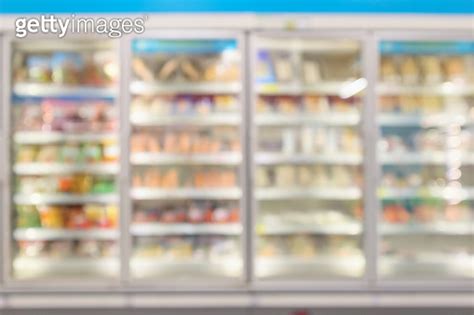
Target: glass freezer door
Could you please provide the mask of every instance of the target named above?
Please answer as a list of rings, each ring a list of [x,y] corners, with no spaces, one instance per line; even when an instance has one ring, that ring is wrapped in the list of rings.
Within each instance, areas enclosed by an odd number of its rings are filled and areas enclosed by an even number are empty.
[[[381,171],[378,193],[381,207],[379,232],[381,238],[379,268],[379,274],[383,279],[406,280],[439,280],[474,277],[474,109],[474,41],[383,41],[379,43],[380,56],[379,82],[377,87],[378,99],[378,122],[380,137],[378,145],[378,155]]]
[[[241,147],[241,115],[243,106],[241,94],[241,43],[235,38],[198,38],[179,39],[144,38],[132,40],[132,71],[130,115],[131,129],[131,145],[130,153],[131,173],[132,225],[130,229],[132,239],[131,277],[138,280],[160,279],[166,281],[218,280],[241,279],[243,275],[241,248],[241,186],[243,179],[241,175],[242,152]]]
[[[357,40],[335,39],[317,39],[293,34],[289,36],[258,35],[254,39],[255,76],[254,123],[256,127],[254,163],[254,195],[256,207],[256,275],[259,280],[274,279],[307,280],[356,279],[364,275],[365,258],[362,249],[363,220],[362,175],[362,149],[360,127],[363,92],[368,82],[361,76],[361,45]]]
[[[12,237],[11,256],[11,276],[13,280],[58,280],[71,279],[88,281],[99,278],[118,278],[119,272],[118,243],[118,202],[116,176],[119,170],[118,159],[118,114],[114,102],[118,71],[113,43],[109,41],[32,39],[27,41],[13,41],[11,61],[12,71],[11,112],[11,198],[12,204],[10,216]]]

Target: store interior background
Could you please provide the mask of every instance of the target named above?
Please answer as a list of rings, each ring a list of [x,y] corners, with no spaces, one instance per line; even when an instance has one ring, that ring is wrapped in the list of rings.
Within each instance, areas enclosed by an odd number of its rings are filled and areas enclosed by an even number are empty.
[[[215,1],[66,1],[0,0],[0,210],[0,315],[150,314],[167,315],[396,315],[473,315],[474,309],[474,3],[469,0],[441,1],[341,1]],[[75,15],[87,17],[147,17],[144,35],[128,35],[114,41],[87,35],[60,40],[40,36],[21,41],[13,38],[15,18],[42,14]],[[34,108],[61,116],[52,124]],[[81,69],[70,73],[55,64],[69,63]],[[435,185],[461,184],[445,194]],[[73,102],[89,109],[75,113]]]

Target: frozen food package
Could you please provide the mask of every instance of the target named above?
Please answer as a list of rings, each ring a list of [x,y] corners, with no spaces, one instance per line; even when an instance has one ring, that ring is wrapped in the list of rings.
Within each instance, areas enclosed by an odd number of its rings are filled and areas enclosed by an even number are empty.
[[[330,106],[328,97],[324,96],[312,95],[307,95],[303,97],[303,105],[305,112],[310,113],[326,113],[330,111]]]
[[[447,58],[446,58],[444,63],[444,67],[446,75],[446,80],[453,81],[461,82],[465,82],[466,78],[466,75],[465,70],[466,70],[463,58],[459,56],[452,56]]]
[[[298,111],[298,107],[295,99],[290,97],[278,97],[276,101],[277,108],[280,113],[287,113],[292,114],[297,112]]]
[[[271,56],[269,52],[265,51],[259,51],[257,56],[258,60],[257,63],[256,76],[259,83],[271,83],[276,81],[273,64]]]
[[[180,63],[180,68],[185,78],[190,81],[200,81],[202,78],[202,71],[197,61],[196,60],[188,59],[182,59]]]
[[[313,84],[319,82],[321,79],[321,73],[319,63],[315,60],[304,60],[303,63],[303,72],[304,82],[308,84]]]
[[[416,96],[410,95],[400,95],[399,100],[400,104],[399,104],[401,112],[406,114],[410,113],[414,113],[418,112],[423,108],[420,101],[420,98]]]
[[[83,71],[84,63],[83,57],[80,54],[72,52],[57,52],[52,55],[51,63],[52,71],[52,81],[57,84],[76,85],[81,83],[81,72]]]
[[[313,177],[314,175],[310,166],[299,166],[297,172],[298,170],[298,185],[302,186],[303,187],[309,187],[312,185],[313,181]]]
[[[382,81],[388,83],[399,83],[401,80],[400,74],[397,68],[397,65],[394,58],[392,57],[382,57],[380,66],[381,76]]]
[[[285,154],[292,154],[296,152],[297,144],[296,133],[294,129],[289,128],[282,130],[282,152]]]
[[[278,187],[291,187],[296,184],[296,169],[292,166],[279,166],[275,168],[275,185]]]
[[[135,75],[141,80],[148,82],[154,81],[154,77],[152,72],[149,68],[145,62],[143,58],[135,57],[134,57],[132,61],[132,67]]]
[[[441,60],[438,56],[421,56],[420,59],[420,63],[423,73],[424,78],[424,82],[428,84],[434,84],[442,82],[443,78],[443,74]]]
[[[255,177],[256,187],[266,187],[270,186],[272,181],[270,177],[270,175],[267,169],[263,168],[259,167],[261,168],[257,168]]]
[[[401,61],[400,70],[402,78],[403,83],[408,85],[411,84],[418,84],[420,81],[420,73],[417,60],[415,57],[411,56],[404,56]]]
[[[286,55],[277,55],[272,58],[273,60],[276,78],[278,82],[288,82],[293,80],[294,78],[294,71],[292,63],[290,56]]]
[[[302,128],[301,135],[301,150],[303,154],[310,154],[314,153],[314,131],[312,127],[308,126]]]
[[[436,96],[428,96],[424,95],[426,96],[421,96],[419,99],[421,107],[423,113],[430,114],[434,114],[438,113],[443,112],[443,105],[442,100],[440,97]]]
[[[31,55],[27,57],[28,79],[29,81],[37,83],[47,83],[51,82],[52,78],[51,79],[52,71],[52,66],[51,57],[47,55]]]

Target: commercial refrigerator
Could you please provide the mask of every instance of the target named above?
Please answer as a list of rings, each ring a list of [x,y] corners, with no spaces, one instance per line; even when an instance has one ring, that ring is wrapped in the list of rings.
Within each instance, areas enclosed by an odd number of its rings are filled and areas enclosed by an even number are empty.
[[[357,34],[293,32],[261,32],[252,37],[253,135],[252,174],[254,241],[254,275],[257,281],[308,281],[312,283],[337,281],[360,281],[365,278],[364,197],[363,129],[361,125],[367,84],[363,67],[364,43]]]
[[[119,171],[118,114],[115,98],[118,79],[117,55],[112,41],[81,37],[61,40],[37,36],[24,41],[8,38],[5,50],[6,86],[10,87],[2,113],[5,136],[5,173],[7,179],[4,194],[2,218],[5,254],[4,264],[7,283],[51,284],[79,282],[90,284],[119,278],[119,238],[118,227],[119,217],[117,185],[116,177]]]
[[[378,268],[380,283],[410,283],[427,286],[428,281],[449,283],[459,286],[465,284],[468,288],[474,276],[474,108],[474,43],[470,35],[414,34],[392,34],[378,35],[379,66],[377,87],[377,121],[379,136],[377,152],[379,164],[379,180],[378,184],[379,216]]]
[[[129,128],[126,132],[130,139],[129,146],[130,201],[128,210],[131,238],[128,243],[130,259],[129,277],[132,281],[156,283],[157,278],[161,283],[240,282],[244,279],[243,248],[244,243],[242,222],[245,205],[243,189],[246,182],[243,143],[245,127],[243,123],[245,101],[243,85],[243,69],[244,43],[238,34],[225,32],[189,32],[170,31],[166,32],[149,32],[130,40],[129,89]]]

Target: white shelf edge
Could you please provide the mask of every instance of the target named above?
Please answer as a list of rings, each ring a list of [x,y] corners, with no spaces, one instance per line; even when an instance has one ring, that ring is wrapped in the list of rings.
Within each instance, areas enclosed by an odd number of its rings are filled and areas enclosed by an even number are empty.
[[[51,163],[41,163],[33,162],[31,163],[18,163],[14,165],[13,170],[15,174],[20,175],[42,175],[59,174],[78,173],[105,174],[105,175],[110,174],[111,175],[119,173],[119,165],[116,163],[102,163],[80,164]]]
[[[180,223],[176,224],[172,223],[133,223],[130,228],[130,233],[135,236],[146,236],[179,235],[225,235],[238,236],[242,231],[242,226],[238,223],[216,223],[202,224]]]
[[[161,94],[179,93],[186,94],[238,94],[241,90],[241,84],[238,82],[221,83],[217,82],[201,82],[165,83],[155,82],[133,81],[130,85],[130,90],[132,94],[140,95]]]
[[[207,115],[202,115],[198,114],[194,115],[158,115],[151,113],[131,113],[130,120],[131,124],[137,126],[174,126],[179,125],[214,126],[221,126],[223,125],[238,126],[242,120],[238,114],[211,113]]]
[[[362,156],[354,154],[349,154],[342,152],[330,154],[326,153],[314,153],[310,155],[306,154],[298,154],[266,153],[262,152],[260,153],[256,153],[255,158],[256,163],[260,165],[270,165],[287,163],[302,164],[336,164],[359,165],[362,163]]]
[[[31,131],[19,131],[14,134],[14,141],[19,144],[40,144],[62,142],[89,142],[114,141],[118,140],[118,135],[115,133],[91,133],[77,134],[57,132]]]
[[[19,96],[38,97],[63,97],[74,96],[92,98],[113,98],[116,96],[117,92],[115,88],[84,86],[72,86],[56,84],[28,83],[16,83],[13,87],[13,93]]]
[[[289,225],[275,225],[267,226],[263,224],[257,227],[257,234],[262,235],[269,236],[274,235],[309,234],[336,235],[358,235],[362,233],[362,224],[355,222],[348,222],[344,223],[337,224],[319,225],[311,225],[311,226],[288,224]]]
[[[312,198],[316,199],[339,200],[359,200],[362,196],[361,189],[356,187],[346,188],[332,188],[332,189],[317,187],[312,188],[302,188],[298,189],[286,188],[258,188],[255,195],[257,200],[276,200],[300,198]]]
[[[33,193],[35,194],[14,194],[14,200],[15,204],[41,205],[46,204],[63,204],[67,205],[72,204],[101,203],[117,203],[119,199],[118,195],[113,193],[109,194],[85,194],[81,195],[61,194]]]
[[[470,235],[474,234],[474,224],[467,222],[458,223],[456,222],[437,222],[433,223],[416,223],[398,224],[382,223],[380,229],[381,235],[403,235],[426,234],[433,234],[456,235]]]
[[[272,126],[287,125],[310,124],[333,126],[357,126],[360,122],[360,114],[352,111],[347,113],[311,113],[301,114],[283,113],[279,114],[275,113],[257,113],[255,116],[255,122],[257,126]]]
[[[444,95],[454,95],[467,96],[474,95],[474,87],[469,83],[458,86],[454,85],[456,84],[447,85],[444,83],[437,84],[417,85],[412,85],[389,83],[377,83],[376,90],[377,94],[382,95],[392,95],[419,94]]]
[[[64,229],[56,229],[34,228],[19,228],[14,231],[14,236],[15,240],[41,241],[54,240],[70,240],[81,239],[104,240],[117,240],[119,235],[118,231],[114,229],[88,229],[84,230]]]
[[[241,198],[241,189],[236,187],[234,188],[213,188],[203,189],[181,188],[172,189],[138,188],[132,188],[131,193],[132,200],[156,200],[179,199],[230,199],[232,200]]]
[[[198,165],[202,164],[219,165],[239,165],[243,161],[239,152],[226,152],[203,154],[178,154],[156,153],[145,153],[132,153],[130,159],[131,164],[136,165]]]

